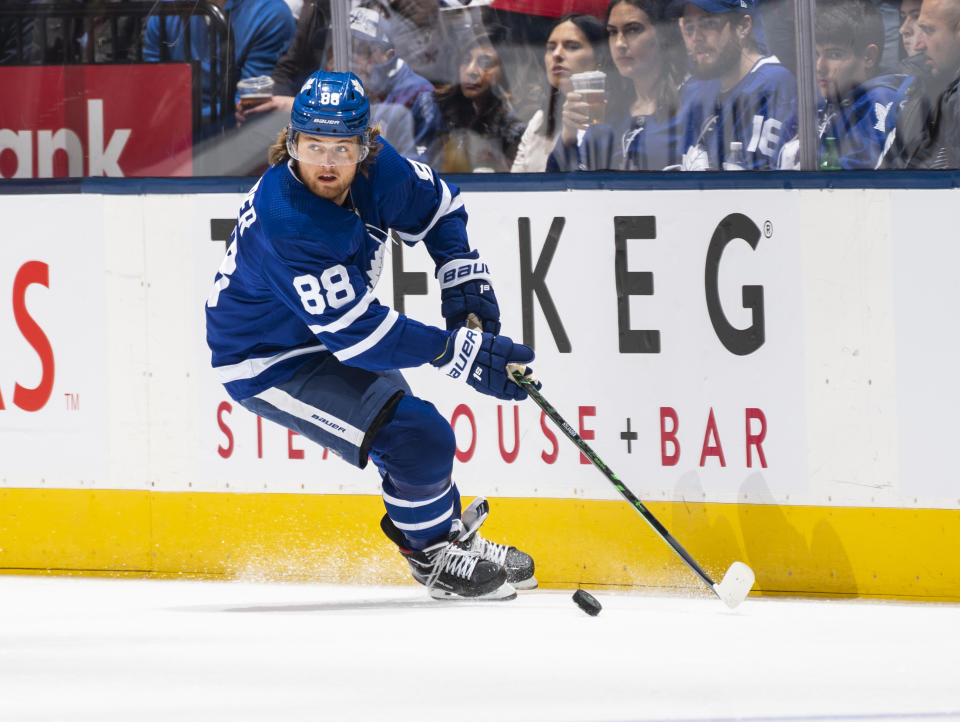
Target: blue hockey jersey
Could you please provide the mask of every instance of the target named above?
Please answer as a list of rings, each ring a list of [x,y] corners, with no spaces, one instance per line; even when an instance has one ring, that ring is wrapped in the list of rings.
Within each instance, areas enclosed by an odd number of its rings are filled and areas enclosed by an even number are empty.
[[[414,73],[401,58],[375,69],[367,88],[372,92],[374,86],[382,89],[381,97],[372,104],[371,111],[371,125],[378,124],[382,134],[402,156],[425,160],[426,149],[432,142],[437,110],[433,95],[434,87],[423,77]]]
[[[776,56],[768,55],[759,59],[745,76],[728,91],[722,93],[719,79],[703,80],[692,79],[685,84],[681,93],[682,106],[687,114],[684,126],[686,136],[685,147],[690,151],[702,150],[710,162],[695,169],[720,169],[728,158],[731,141],[742,142],[743,166],[748,169],[775,169],[781,146],[797,133],[797,86],[793,74],[780,63]]]
[[[895,123],[897,108],[894,102],[898,91],[906,76],[892,74],[879,76],[869,79],[844,96],[839,103],[821,100],[818,107],[819,133],[822,148],[826,137],[836,138],[841,167],[845,169],[874,169],[883,151],[887,129]]]
[[[382,146],[366,177],[358,172],[344,207],[314,195],[296,176],[288,163],[272,166],[255,184],[241,206],[236,227],[206,304],[207,338],[216,372],[231,396],[240,401],[287,379],[316,353],[331,353],[344,363],[370,370],[406,368],[428,363],[443,352],[450,332],[415,321],[378,302],[374,290],[390,245],[390,228],[410,246],[422,240],[438,268],[451,259],[477,257],[469,248],[466,233],[467,216],[457,188],[446,183],[427,165],[401,157],[389,144],[381,140]]]
[[[567,147],[560,137],[547,160],[546,172],[567,172],[579,170],[605,170],[609,169],[638,171],[659,170],[680,163],[683,152],[684,134],[680,125],[687,114],[681,112],[674,116],[645,115],[629,117],[616,122],[595,124],[589,127],[578,143]]]

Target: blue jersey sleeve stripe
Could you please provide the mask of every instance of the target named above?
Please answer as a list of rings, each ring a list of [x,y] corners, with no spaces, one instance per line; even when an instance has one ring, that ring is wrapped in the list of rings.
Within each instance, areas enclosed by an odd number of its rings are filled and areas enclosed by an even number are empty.
[[[399,313],[395,310],[390,310],[381,323],[372,333],[358,343],[335,352],[334,354],[336,358],[342,362],[359,355],[372,348],[386,336],[396,323],[399,318]]]
[[[404,241],[408,243],[414,243],[423,239],[438,222],[443,217],[463,207],[463,200],[458,191],[456,197],[452,197],[449,187],[443,180],[439,180],[442,192],[442,197],[436,212],[428,225],[418,233],[413,234],[397,231],[397,235]]]
[[[323,344],[317,344],[306,347],[299,348],[266,357],[252,358],[233,364],[213,368],[221,382],[225,384],[237,380],[254,378],[272,366],[293,357],[309,353],[316,353],[327,349]]]
[[[315,324],[308,327],[311,332],[315,334],[326,333],[335,333],[344,330],[358,320],[367,310],[369,306],[374,299],[373,289],[369,289],[364,296],[347,311],[338,318],[327,324]]]

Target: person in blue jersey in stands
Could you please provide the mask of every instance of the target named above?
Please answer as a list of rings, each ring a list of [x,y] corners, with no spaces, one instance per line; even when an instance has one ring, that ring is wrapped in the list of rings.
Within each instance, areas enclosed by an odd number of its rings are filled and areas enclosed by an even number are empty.
[[[681,90],[681,102],[687,115],[684,122],[686,152],[680,165],[682,170],[737,169],[775,169],[782,145],[797,133],[797,88],[794,76],[781,64],[776,56],[764,54],[754,35],[753,0],[673,0],[671,11],[681,14],[680,25],[690,62],[693,76]]]
[[[290,44],[294,36],[296,24],[294,17],[284,0],[212,0],[226,15],[231,29],[235,80],[271,74],[275,64]],[[165,58],[171,62],[199,62],[201,69],[204,118],[210,114],[211,99],[219,91],[212,86],[210,72],[210,45],[205,18],[199,15],[190,18],[190,34],[186,34],[183,21],[178,17],[149,17],[146,26],[143,55],[146,62],[158,62]],[[190,48],[185,47],[189,36]]]
[[[256,183],[239,209],[237,224],[206,304],[207,337],[215,370],[230,396],[250,411],[300,433],[362,469],[370,457],[380,470],[386,514],[380,525],[408,562],[414,577],[437,598],[512,598],[516,589],[536,586],[532,558],[515,548],[487,541],[477,531],[490,509],[481,497],[461,512],[459,493],[451,475],[456,446],[452,428],[431,403],[412,394],[399,369],[430,364],[450,379],[502,400],[519,401],[527,395],[508,375],[507,364],[528,364],[534,351],[500,334],[500,313],[488,267],[470,247],[466,231],[467,218],[460,192],[425,164],[403,158],[369,126],[370,103],[357,75],[319,70],[310,76],[294,100],[290,124],[270,150],[271,166]],[[409,246],[422,242],[436,265],[446,330],[422,323],[380,303],[374,290],[388,251],[391,229]]]
[[[818,130],[820,141],[820,157],[824,157],[827,143],[834,141],[840,168],[845,169],[874,169],[883,151],[887,124],[895,121],[894,99],[906,76],[898,74],[877,75],[884,46],[884,24],[879,9],[867,0],[821,0],[817,4],[815,22],[816,73],[820,97],[818,108]],[[780,165],[786,169],[798,169],[799,144],[795,138],[783,147]]]
[[[679,163],[684,149],[678,91],[683,78],[683,46],[674,20],[666,15],[667,3],[663,0],[614,0],[607,6],[606,21],[609,49],[617,74],[607,74],[607,108],[605,122],[590,124],[586,101],[576,92],[567,95],[564,105],[561,137],[548,161],[547,171],[618,169],[622,170],[659,170]]]
[[[401,155],[422,161],[432,140],[431,131],[437,109],[433,99],[434,87],[429,81],[414,72],[396,53],[391,36],[390,21],[375,8],[357,7],[350,12],[351,50],[351,67],[361,80],[372,101],[372,123],[379,126],[382,134]]]

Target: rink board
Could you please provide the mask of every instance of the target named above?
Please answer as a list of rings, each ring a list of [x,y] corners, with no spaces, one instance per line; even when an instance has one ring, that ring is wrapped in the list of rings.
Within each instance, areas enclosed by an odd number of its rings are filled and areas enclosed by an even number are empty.
[[[952,426],[960,391],[954,375],[960,356],[951,289],[960,251],[950,240],[955,189],[778,189],[465,193],[471,238],[493,270],[507,334],[534,344],[546,396],[710,572],[720,575],[734,558],[752,564],[762,591],[960,598],[960,569],[955,552],[960,516]],[[225,247],[221,239],[244,194],[104,195],[0,195],[7,230],[0,249],[0,542],[0,568],[313,578],[406,577],[399,560],[380,537],[377,473],[352,469],[307,441],[252,416],[225,395],[210,370],[203,328],[203,303]],[[431,400],[454,426],[459,446],[454,473],[466,498],[481,493],[496,501],[489,528],[536,553],[544,583],[689,586],[691,579],[614,490],[531,404],[499,404],[441,378],[430,368],[407,373],[415,392]],[[423,321],[439,323],[439,293],[425,251],[393,245],[378,287],[380,299]]]
[[[352,583],[411,583],[406,565],[378,529],[383,506],[378,497],[353,495],[185,493],[115,490],[1,489],[0,573],[48,572]],[[954,511],[667,502],[650,502],[649,508],[716,581],[734,559],[746,562],[757,572],[754,593],[877,597],[928,600],[960,600],[960,572],[955,561],[960,516]],[[598,587],[682,589],[694,593],[707,590],[629,506],[617,501],[514,498],[495,498],[485,531],[490,538],[507,538],[536,557],[538,581],[546,588]]]

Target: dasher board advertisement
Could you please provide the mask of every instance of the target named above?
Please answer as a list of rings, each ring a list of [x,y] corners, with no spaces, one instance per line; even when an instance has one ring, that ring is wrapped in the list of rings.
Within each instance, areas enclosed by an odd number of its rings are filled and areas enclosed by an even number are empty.
[[[0,67],[0,83],[5,99],[0,105],[0,178],[21,178],[189,176],[192,172],[192,76],[189,64],[141,64],[129,65],[32,66]]]
[[[108,476],[109,393],[107,383],[110,361],[107,349],[108,319],[105,282],[103,203],[100,197],[66,196],[16,197],[17,213],[5,204],[3,237],[0,246],[0,478],[5,486],[77,486],[103,484]]]
[[[533,345],[545,396],[641,499],[833,506],[958,508],[952,458],[958,352],[950,271],[959,261],[947,234],[956,191],[863,190],[819,191],[775,189],[717,192],[677,191],[465,192],[471,240],[491,269],[507,335]],[[8,227],[0,251],[0,379],[0,485],[91,484],[173,491],[377,494],[379,477],[374,469],[356,470],[307,440],[250,414],[227,396],[211,368],[203,309],[244,195],[240,192],[190,195],[0,197]],[[424,367],[405,372],[414,393],[430,400],[453,425],[458,447],[454,473],[466,495],[612,499],[615,493],[531,403],[497,403]],[[433,264],[423,248],[390,243],[376,294],[382,302],[426,323],[443,324]]]
[[[721,195],[698,196],[697,214],[682,213],[690,193],[577,192],[572,194],[526,193],[509,197],[488,193],[467,195],[470,239],[490,268],[503,316],[503,333],[534,346],[545,394],[614,470],[650,499],[693,494],[699,500],[724,501],[804,495],[807,488],[804,403],[801,243],[782,195],[756,193],[732,205]],[[459,443],[454,475],[464,491],[494,495],[611,498],[615,493],[529,401],[516,405],[487,398],[424,367],[405,371],[415,393],[433,402],[453,426]],[[276,490],[377,493],[376,471],[358,472],[307,440],[248,413],[226,395],[209,369],[199,368],[199,478],[212,488],[263,490],[263,478]],[[431,260],[423,248],[391,243],[377,291],[380,302],[397,307],[418,320],[442,326],[439,292]],[[200,265],[210,269],[206,277],[198,274],[198,298],[208,293],[225,244],[207,241]],[[198,218],[197,233],[209,233],[209,219]]]

